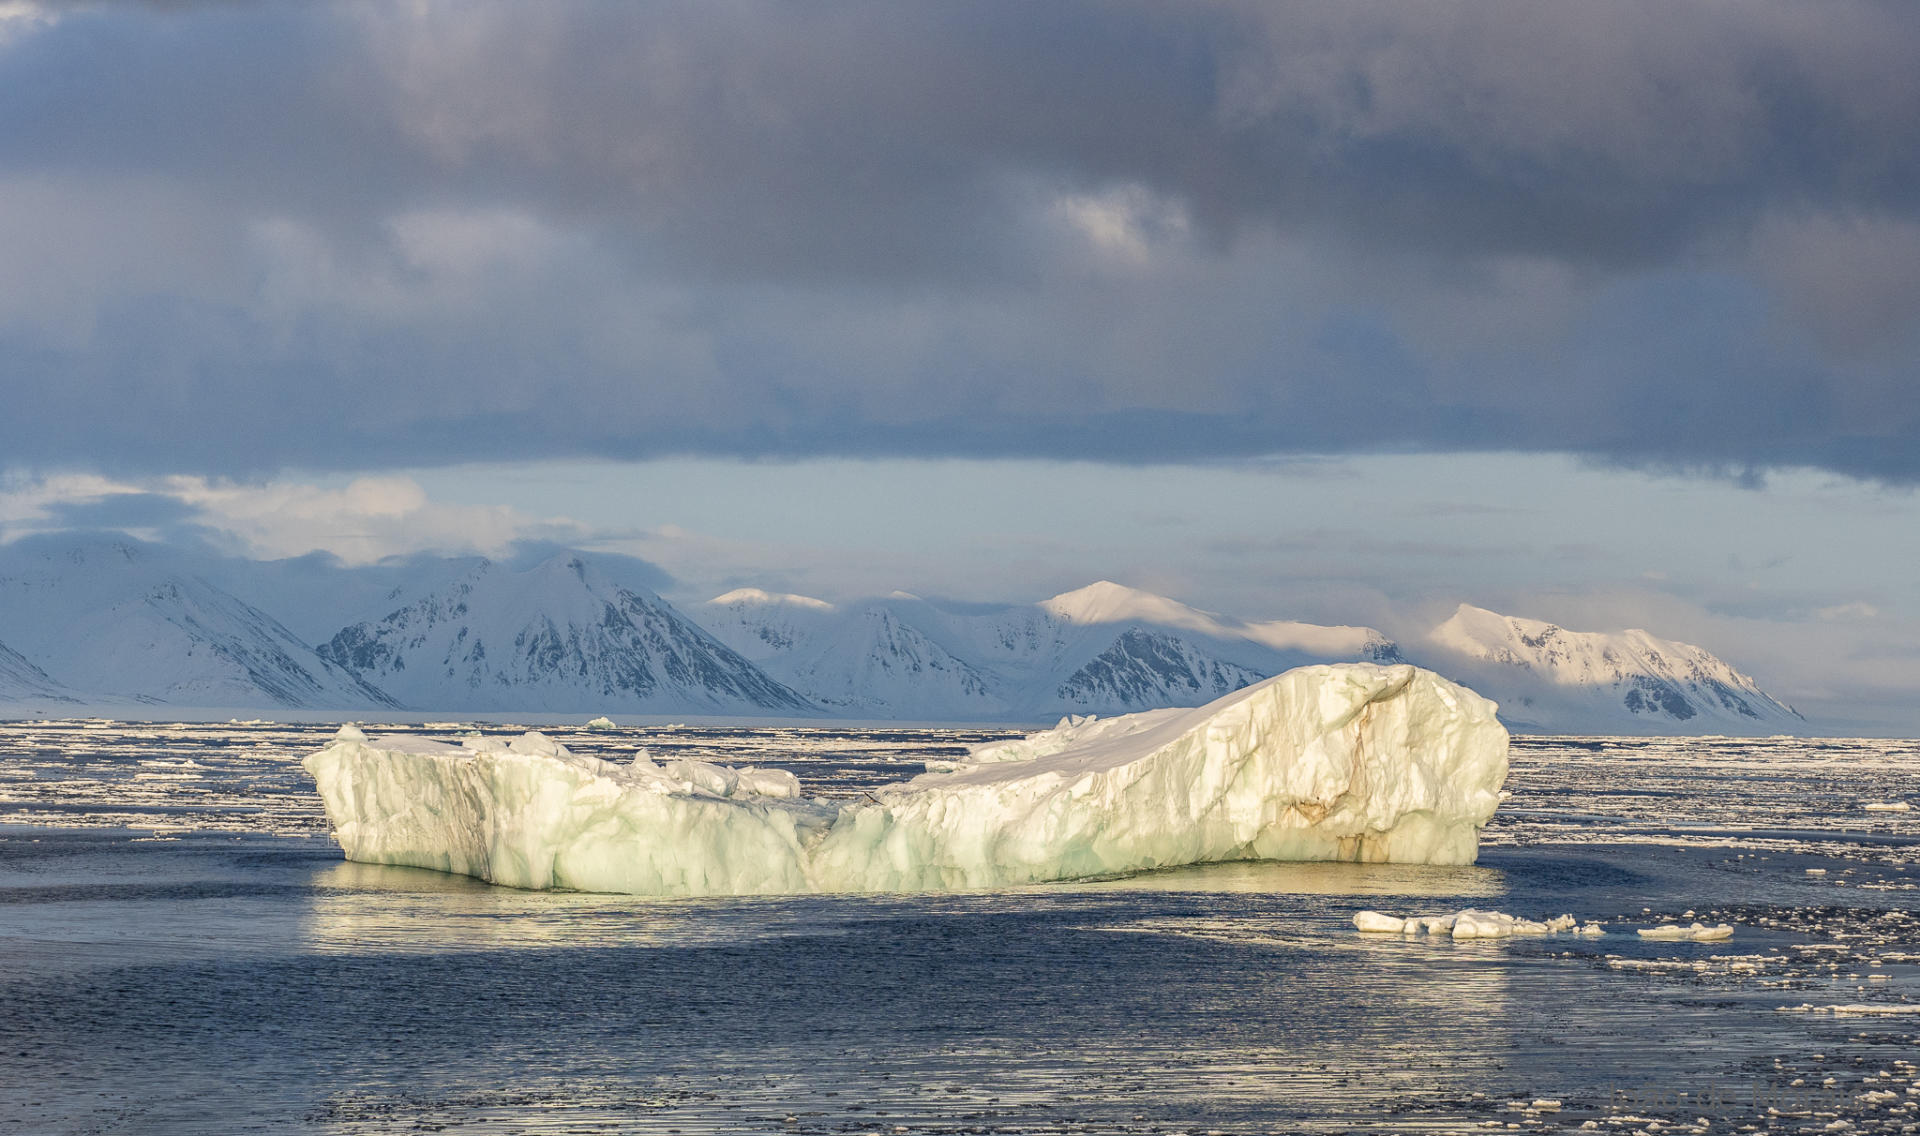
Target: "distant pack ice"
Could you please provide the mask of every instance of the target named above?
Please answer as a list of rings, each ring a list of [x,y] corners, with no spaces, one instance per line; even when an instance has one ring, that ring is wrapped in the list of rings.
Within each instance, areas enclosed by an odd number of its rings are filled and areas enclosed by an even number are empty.
[[[368,738],[352,727],[304,763],[318,784],[339,843],[351,860],[439,869],[511,886],[665,895],[712,895],[976,889],[1229,860],[1262,859],[1461,864],[1475,860],[1479,831],[1493,814],[1506,773],[1508,737],[1490,701],[1415,666],[1363,664],[1306,666],[1234,692],[1204,707],[1071,722],[1016,742],[977,747],[970,757],[851,802],[806,798],[791,773],[681,761],[658,766],[642,754],[625,766],[574,754],[538,734],[449,745],[408,736]]]

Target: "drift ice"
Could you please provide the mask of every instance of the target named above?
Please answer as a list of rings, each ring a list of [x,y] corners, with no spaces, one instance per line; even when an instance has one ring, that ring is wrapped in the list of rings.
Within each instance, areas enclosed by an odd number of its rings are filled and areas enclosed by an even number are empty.
[[[969,759],[879,790],[856,802],[807,800],[791,773],[686,761],[657,765],[642,754],[629,766],[578,755],[536,733],[511,741],[465,738],[459,747],[403,735],[370,739],[351,726],[303,763],[316,779],[339,844],[351,860],[440,869],[511,886],[670,895],[720,895],[983,888],[1229,860],[1264,859],[1461,864],[1475,860],[1479,831],[1494,811],[1507,770],[1507,738],[1493,703],[1430,672],[1405,665],[1339,664],[1295,669],[1195,709],[1153,711],[1098,722],[1074,721],[1016,742],[977,747]]]

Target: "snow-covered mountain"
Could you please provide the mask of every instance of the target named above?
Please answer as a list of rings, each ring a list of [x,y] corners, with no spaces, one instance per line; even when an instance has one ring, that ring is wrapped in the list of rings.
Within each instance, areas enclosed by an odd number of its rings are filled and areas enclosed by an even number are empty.
[[[1105,580],[1031,604],[984,606],[929,601],[903,592],[846,605],[743,588],[690,608],[691,620],[651,590],[659,570],[627,558],[562,553],[543,560],[418,557],[353,568],[323,556],[265,563],[93,534],[25,538],[0,547],[0,706],[22,714],[89,706],[117,715],[225,708],[679,714],[1021,722],[1199,704],[1296,665],[1335,661],[1414,661],[1495,698],[1508,725],[1524,731],[1575,733],[1771,733],[1805,730],[1801,716],[1705,649],[1639,632],[1585,633],[1466,606],[1403,649],[1373,628],[1237,619]]]
[[[1643,630],[1603,633],[1569,631],[1550,623],[1505,615],[1464,604],[1428,636],[1433,655],[1421,660],[1501,703],[1502,717],[1515,726],[1561,732],[1772,732],[1804,726],[1800,714],[1760,690],[1753,680],[1700,647],[1658,638]]]
[[[907,622],[885,601],[844,609],[817,599],[748,588],[729,592],[696,609],[697,620],[715,637],[783,682],[828,710],[858,716],[893,717],[897,707],[913,707],[922,718],[956,720],[998,717],[1005,712],[1005,701],[996,678],[964,660]]]
[[[20,705],[30,703],[73,703],[78,700],[37,666],[4,643],[0,643],[0,705]]]
[[[0,621],[15,652],[43,677],[94,703],[162,704],[202,708],[270,707],[320,709],[393,706],[386,693],[331,665],[274,618],[193,572],[192,560],[136,541],[96,537],[61,541],[23,541],[9,547],[0,562]]]
[[[741,588],[697,608],[696,616],[714,635],[786,683],[829,708],[852,714],[925,719],[1036,718],[1068,713],[1122,713],[1154,707],[1197,705],[1290,667],[1311,662],[1361,659],[1399,661],[1395,645],[1373,629],[1288,623],[1250,623],[1200,610],[1151,593],[1104,581],[1036,603],[980,610],[942,606],[905,593],[843,607],[810,598]]]
[[[1190,701],[1206,702],[1271,676],[1210,656],[1181,638],[1132,627],[1120,634],[1109,647],[1082,666],[1060,684],[1056,691],[1062,702],[1085,707],[1111,706],[1137,708],[1186,705]]]
[[[753,714],[811,714],[820,709],[703,631],[652,592],[614,582],[583,555],[565,553],[522,572],[480,560],[458,578],[378,618],[344,627],[319,650],[328,661],[385,689],[410,706],[427,710]]]

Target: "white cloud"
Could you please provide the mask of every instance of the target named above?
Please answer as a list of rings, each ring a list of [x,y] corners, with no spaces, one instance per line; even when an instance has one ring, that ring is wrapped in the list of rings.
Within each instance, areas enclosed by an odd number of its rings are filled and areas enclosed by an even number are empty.
[[[1074,231],[1107,260],[1141,265],[1152,259],[1156,247],[1186,235],[1191,227],[1188,213],[1178,201],[1152,192],[1144,186],[1128,184],[1091,194],[1062,195],[1054,201],[1054,211]]]
[[[1844,604],[1819,608],[1813,613],[1818,619],[1828,622],[1859,622],[1879,619],[1882,613],[1876,606],[1863,602],[1853,602]]]
[[[521,540],[584,542],[594,535],[588,525],[563,517],[536,517],[506,505],[477,505],[433,501],[418,483],[404,476],[364,476],[337,487],[282,480],[256,485],[181,475],[143,480],[118,480],[85,473],[34,477],[15,475],[0,481],[0,542],[71,526],[66,510],[112,506],[117,500],[158,499],[178,504],[192,525],[252,558],[281,558],[323,550],[350,564],[372,563],[386,557],[421,552],[503,554]],[[106,523],[143,539],[165,539],[163,528],[135,523]]]
[[[13,40],[52,25],[58,20],[58,14],[46,5],[29,0],[0,0],[0,47],[4,47]]]

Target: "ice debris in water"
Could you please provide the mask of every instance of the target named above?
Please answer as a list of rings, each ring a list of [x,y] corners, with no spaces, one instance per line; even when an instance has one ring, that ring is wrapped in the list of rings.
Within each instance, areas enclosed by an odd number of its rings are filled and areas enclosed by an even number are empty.
[[[1681,941],[1720,941],[1730,939],[1734,932],[1734,926],[1727,924],[1708,926],[1695,921],[1689,926],[1669,924],[1638,930],[1638,935],[1649,940]]]
[[[598,716],[587,722],[585,728],[591,731],[611,731],[617,728],[613,720],[605,716]]]
[[[1436,935],[1445,934],[1458,939],[1545,935],[1566,932],[1583,935],[1599,935],[1605,933],[1602,928],[1592,922],[1581,927],[1572,915],[1565,914],[1543,921],[1530,920],[1499,912],[1465,909],[1450,915],[1398,917],[1370,910],[1359,912],[1352,919],[1358,931],[1368,933],[1413,935],[1424,933]]]
[[[1227,860],[1273,859],[1470,864],[1507,772],[1507,734],[1488,699],[1409,665],[1342,664],[1298,668],[1201,707],[1068,722],[1018,742],[978,748],[963,761],[848,802],[803,798],[791,773],[682,760],[659,765],[642,752],[627,766],[575,754],[537,733],[513,740],[469,739],[459,748],[405,735],[368,739],[356,729],[307,758],[340,845],[351,860],[435,868],[520,887],[688,895],[979,888]]]
[[[1819,1014],[1829,1014],[1839,1016],[1883,1016],[1920,1015],[1920,1005],[1885,1003],[1861,1003],[1818,1006],[1807,1002],[1796,1006],[1776,1006],[1777,1012]]]

